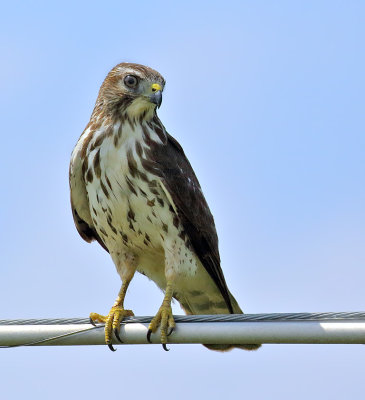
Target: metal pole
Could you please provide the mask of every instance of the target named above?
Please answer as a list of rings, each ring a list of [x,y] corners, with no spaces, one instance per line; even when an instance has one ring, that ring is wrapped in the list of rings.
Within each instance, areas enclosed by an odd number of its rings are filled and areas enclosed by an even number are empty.
[[[280,321],[240,322],[197,322],[191,323],[179,322],[176,329],[168,339],[170,343],[238,344],[269,343],[293,343],[298,344],[302,343],[341,344],[365,344],[365,320],[334,321]],[[0,325],[0,346],[43,345],[104,345],[104,331],[103,326],[94,327],[86,323],[79,324],[49,325],[45,324],[37,325],[28,325],[4,324]],[[125,344],[147,344],[146,336],[149,323],[133,323],[122,324],[120,337]],[[159,343],[159,330],[151,338],[153,343]],[[115,344],[120,344],[116,340]]]

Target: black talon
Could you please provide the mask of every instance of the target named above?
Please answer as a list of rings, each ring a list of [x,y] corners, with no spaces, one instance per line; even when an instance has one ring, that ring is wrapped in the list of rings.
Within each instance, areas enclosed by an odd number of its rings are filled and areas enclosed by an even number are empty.
[[[174,332],[175,328],[173,327],[172,327],[167,335],[168,336],[169,336]]]
[[[90,316],[89,318],[89,323],[93,325],[95,328],[96,326],[96,325],[92,318]]]
[[[153,343],[152,342],[150,338],[151,338],[152,331],[150,328],[147,333],[147,339],[149,343]]]
[[[116,351],[116,348],[115,350],[112,344],[107,344],[110,350],[114,352]]]
[[[114,329],[114,333],[116,337],[120,343],[124,343],[123,342],[120,337],[119,332],[117,329]]]
[[[167,348],[166,344],[162,344],[162,346],[165,351],[169,351],[170,349]]]

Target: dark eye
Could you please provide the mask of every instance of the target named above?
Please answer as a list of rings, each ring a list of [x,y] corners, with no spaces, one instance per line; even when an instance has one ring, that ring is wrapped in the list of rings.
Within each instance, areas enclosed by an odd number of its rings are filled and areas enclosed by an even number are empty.
[[[124,82],[127,87],[134,88],[137,86],[138,82],[138,78],[135,76],[131,75],[127,75],[124,79]]]

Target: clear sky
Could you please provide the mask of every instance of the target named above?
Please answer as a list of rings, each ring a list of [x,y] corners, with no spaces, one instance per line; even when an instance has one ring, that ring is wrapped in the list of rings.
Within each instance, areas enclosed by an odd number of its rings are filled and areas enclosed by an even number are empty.
[[[96,244],[89,245],[76,234],[69,206],[68,167],[71,152],[90,115],[100,85],[108,71],[120,61],[140,62],[159,70],[168,82],[159,114],[168,131],[181,142],[199,178],[216,221],[223,268],[229,286],[244,310],[250,313],[275,312],[364,311],[365,215],[364,155],[365,135],[365,3],[361,1],[203,1],[75,2],[3,2],[0,18],[0,105],[1,147],[0,168],[1,192],[0,222],[1,266],[0,318],[86,317],[91,311],[105,313],[110,309],[121,283],[109,256]],[[27,348],[1,350],[0,367],[1,399],[139,398],[162,399],[226,398],[269,399],[338,399],[363,397],[364,345],[266,345],[255,354],[237,350],[221,355],[197,345],[173,345],[169,353],[153,345],[119,347],[115,354],[105,347]],[[163,295],[144,277],[137,275],[130,288],[125,304],[139,315],[155,315]],[[174,313],[182,312],[176,304]]]

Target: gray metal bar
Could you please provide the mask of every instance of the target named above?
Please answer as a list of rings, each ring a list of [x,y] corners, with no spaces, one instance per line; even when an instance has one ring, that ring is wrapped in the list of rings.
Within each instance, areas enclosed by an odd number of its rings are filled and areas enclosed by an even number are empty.
[[[267,343],[292,343],[365,344],[365,320],[332,321],[279,321],[247,322],[215,322],[177,323],[177,328],[168,339],[170,343],[238,344]],[[103,326],[94,327],[89,324],[45,325],[8,325],[0,324],[0,346],[45,345],[104,345],[104,331]],[[120,337],[125,344],[147,344],[146,338],[148,323],[132,323],[122,324]],[[159,330],[151,338],[153,343],[159,343]]]

